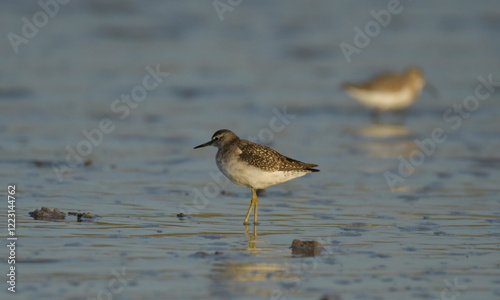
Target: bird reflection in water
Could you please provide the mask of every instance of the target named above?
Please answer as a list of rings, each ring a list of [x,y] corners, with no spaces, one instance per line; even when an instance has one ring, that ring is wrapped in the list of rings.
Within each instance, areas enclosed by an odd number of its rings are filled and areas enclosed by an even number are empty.
[[[418,149],[414,141],[411,137],[411,132],[405,125],[395,124],[386,124],[379,123],[373,124],[355,130],[355,134],[367,140],[360,145],[362,151],[371,157],[384,158],[396,158],[400,156],[408,157],[413,150]]]
[[[245,225],[245,229],[246,235],[248,238],[248,249],[250,253],[255,255],[258,251],[256,246],[257,238],[257,224],[254,223],[252,227],[253,227],[253,231],[251,232],[248,225]]]

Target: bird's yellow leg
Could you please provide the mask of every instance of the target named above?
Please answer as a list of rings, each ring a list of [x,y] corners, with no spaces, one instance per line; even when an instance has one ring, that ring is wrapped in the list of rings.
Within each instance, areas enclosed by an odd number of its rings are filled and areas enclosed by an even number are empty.
[[[252,189],[252,201],[254,204],[254,225],[258,223],[258,198],[255,189]]]
[[[247,213],[243,224],[245,225],[248,224],[248,220],[253,209],[255,204],[254,203],[254,197],[255,191],[252,187],[252,197],[250,205]]]

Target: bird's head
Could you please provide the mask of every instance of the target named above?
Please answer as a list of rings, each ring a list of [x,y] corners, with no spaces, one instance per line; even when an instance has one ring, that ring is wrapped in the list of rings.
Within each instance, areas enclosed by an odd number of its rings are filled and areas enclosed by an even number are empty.
[[[211,140],[198,146],[194,147],[194,149],[200,148],[208,146],[212,146],[220,148],[227,144],[229,142],[236,138],[238,138],[233,132],[227,129],[222,129],[215,132],[212,137]]]

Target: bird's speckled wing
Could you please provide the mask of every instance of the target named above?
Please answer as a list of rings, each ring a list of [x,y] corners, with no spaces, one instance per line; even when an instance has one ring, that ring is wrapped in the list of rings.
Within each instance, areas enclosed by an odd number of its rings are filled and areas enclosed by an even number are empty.
[[[278,171],[305,171],[315,172],[319,170],[312,169],[318,165],[312,164],[304,163],[282,155],[276,151],[268,147],[245,140],[240,140],[238,147],[242,152],[239,156],[241,160],[248,164],[269,172]]]

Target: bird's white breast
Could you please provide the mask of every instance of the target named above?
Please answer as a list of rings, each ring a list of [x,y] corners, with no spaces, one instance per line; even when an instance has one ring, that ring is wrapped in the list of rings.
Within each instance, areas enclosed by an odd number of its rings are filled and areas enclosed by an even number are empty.
[[[366,106],[382,110],[395,110],[404,108],[412,104],[416,98],[416,94],[410,87],[406,87],[401,89],[393,91],[383,91],[371,90],[353,89],[348,92]]]
[[[238,156],[242,153],[239,148],[230,155],[222,155],[218,152],[216,159],[217,165],[221,172],[234,183],[249,188],[261,189],[293,179],[308,174],[304,171],[265,171],[261,169],[250,165],[240,160]]]

